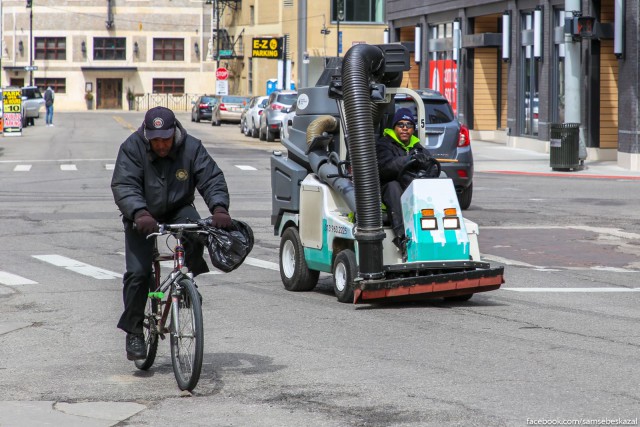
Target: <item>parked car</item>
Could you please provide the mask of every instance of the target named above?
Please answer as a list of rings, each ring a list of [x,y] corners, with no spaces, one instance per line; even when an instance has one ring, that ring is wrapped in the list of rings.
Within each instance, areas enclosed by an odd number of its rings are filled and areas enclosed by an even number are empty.
[[[214,95],[202,95],[192,102],[191,119],[192,122],[199,122],[202,120],[211,120],[212,114],[212,106],[219,101]]]
[[[36,86],[27,86],[22,88],[21,93],[22,91],[23,114],[22,119],[24,127],[35,124],[35,119],[40,117],[40,112],[45,103],[44,99],[38,87]]]
[[[296,101],[298,95],[296,91],[273,91],[270,95],[263,113],[260,118],[259,135],[260,140],[266,140],[271,142],[280,137],[280,131],[282,122],[286,115],[285,110],[292,106]]]
[[[293,120],[296,113],[297,103],[294,103],[292,106],[284,110],[285,114],[284,118],[281,124],[280,131],[280,138],[281,140],[289,138],[289,128],[293,126]]]
[[[262,115],[263,111],[267,104],[268,96],[257,96],[252,98],[250,102],[247,110],[244,115],[244,122],[243,126],[244,134],[252,137],[257,138],[259,133],[259,126],[260,116]]]
[[[219,97],[219,102],[212,107],[212,126],[220,126],[222,122],[227,122],[240,123],[241,114],[244,107],[249,101],[249,97],[229,95],[224,95]]]
[[[452,162],[441,162],[442,173],[452,179],[461,209],[468,209],[471,203],[473,188],[473,159],[468,128],[458,122],[448,101],[441,93],[430,89],[417,90],[420,95],[424,104],[426,120],[425,126],[427,139],[423,144],[435,158],[448,160]],[[404,95],[395,95],[395,109],[408,108],[414,112],[414,116],[417,117],[415,104],[412,99]]]

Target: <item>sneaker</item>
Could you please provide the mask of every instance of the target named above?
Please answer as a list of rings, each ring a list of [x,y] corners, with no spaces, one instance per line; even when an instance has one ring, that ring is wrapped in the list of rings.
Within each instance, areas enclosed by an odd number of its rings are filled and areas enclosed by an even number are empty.
[[[126,337],[126,344],[127,360],[136,360],[145,359],[147,355],[145,339],[143,334],[132,334],[128,333]]]
[[[406,237],[395,237],[392,242],[394,243],[394,244],[398,249],[401,254],[402,258],[402,262],[406,262],[407,260],[407,251],[406,244],[407,246],[407,241]]]

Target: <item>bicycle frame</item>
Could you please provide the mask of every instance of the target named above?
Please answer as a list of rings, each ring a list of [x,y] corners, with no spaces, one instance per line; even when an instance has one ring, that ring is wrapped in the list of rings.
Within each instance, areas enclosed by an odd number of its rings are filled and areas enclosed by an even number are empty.
[[[169,332],[165,325],[170,311],[172,312],[172,319],[176,330],[179,330],[179,320],[177,314],[177,305],[179,301],[180,290],[177,286],[172,288],[172,284],[178,283],[181,278],[185,276],[193,280],[193,274],[189,272],[185,264],[185,254],[184,247],[182,243],[182,237],[186,229],[198,229],[200,226],[196,224],[173,224],[169,225],[162,225],[158,233],[153,233],[148,237],[172,234],[176,239],[176,243],[172,255],[161,255],[158,251],[156,238],[154,253],[154,276],[155,289],[149,293],[149,297],[158,299],[159,305],[159,309],[162,313],[157,324],[158,329],[157,333],[164,339],[164,334]],[[174,266],[173,270],[161,283],[160,261],[166,261],[169,260],[174,260]],[[171,304],[165,304],[163,300],[165,293],[172,289]],[[164,304],[164,308],[160,307]]]

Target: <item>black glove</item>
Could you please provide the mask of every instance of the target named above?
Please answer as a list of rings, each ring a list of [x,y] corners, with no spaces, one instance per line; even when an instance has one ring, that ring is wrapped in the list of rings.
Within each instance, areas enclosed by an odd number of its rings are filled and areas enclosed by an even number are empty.
[[[420,151],[414,151],[411,157],[419,164],[421,168],[427,167],[430,163],[431,162],[431,158],[427,153]]]
[[[135,227],[138,231],[142,235],[146,236],[154,232],[158,231],[158,223],[149,212],[145,209],[141,209],[135,213],[134,218]]]
[[[225,229],[231,228],[233,224],[230,216],[228,212],[224,207],[219,206],[214,209],[213,214],[209,219],[209,221],[213,227]]]

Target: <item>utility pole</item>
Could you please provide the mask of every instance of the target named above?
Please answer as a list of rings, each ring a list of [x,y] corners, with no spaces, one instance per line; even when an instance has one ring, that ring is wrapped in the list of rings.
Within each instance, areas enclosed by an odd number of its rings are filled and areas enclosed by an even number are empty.
[[[584,129],[581,118],[581,92],[580,88],[581,74],[581,66],[580,62],[581,54],[581,41],[574,39],[573,30],[569,32],[565,30],[565,123],[580,123],[579,136],[579,159],[586,159],[586,146],[584,140]],[[580,0],[565,0],[565,18],[573,20],[573,16],[579,16],[581,9]]]
[[[27,0],[27,5],[26,7],[30,9],[30,18],[29,41],[29,85],[33,87],[33,35],[32,31],[33,27],[33,13],[32,0]]]
[[[341,33],[340,30],[340,21],[344,20],[344,1],[346,0],[338,0],[337,5],[338,6],[337,13],[337,48],[336,46],[337,55],[335,56],[339,57],[340,55]]]
[[[308,87],[308,71],[309,67],[307,63],[305,63],[304,57],[307,50],[307,0],[299,0],[298,15],[298,56],[297,60],[298,66],[298,71],[299,87]]]
[[[216,50],[215,54],[216,60],[216,70],[221,67],[220,66],[220,36],[219,32],[220,28],[220,23],[219,4],[219,0],[215,0],[214,7],[215,7],[216,27]]]

